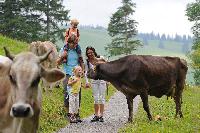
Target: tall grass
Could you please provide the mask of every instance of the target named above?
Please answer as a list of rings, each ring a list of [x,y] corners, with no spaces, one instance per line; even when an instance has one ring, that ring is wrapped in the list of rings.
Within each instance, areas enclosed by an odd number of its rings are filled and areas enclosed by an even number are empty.
[[[0,55],[4,55],[4,52],[3,47],[7,47],[10,51],[11,53],[16,54],[22,51],[27,51],[28,47],[28,44],[24,42],[19,41],[8,38],[1,35],[0,36]]]

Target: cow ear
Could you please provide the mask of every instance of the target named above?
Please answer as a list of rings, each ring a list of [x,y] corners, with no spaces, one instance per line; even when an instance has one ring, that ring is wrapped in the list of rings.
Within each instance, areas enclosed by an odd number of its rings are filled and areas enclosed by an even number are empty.
[[[61,71],[57,69],[45,70],[42,66],[41,69],[42,67],[41,73],[41,77],[43,77],[46,81],[52,83],[50,82],[55,82],[60,80],[64,78],[65,76],[65,74]]]
[[[8,58],[9,57],[0,56],[0,77],[2,77],[8,75],[11,67],[12,62],[13,61]]]

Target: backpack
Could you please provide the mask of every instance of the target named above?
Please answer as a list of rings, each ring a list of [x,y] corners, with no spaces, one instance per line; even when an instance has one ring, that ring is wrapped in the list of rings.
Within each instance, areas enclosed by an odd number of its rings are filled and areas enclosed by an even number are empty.
[[[76,29],[76,34],[78,38],[80,36],[79,29]],[[67,32],[67,35],[70,36],[70,32],[71,28],[69,28]]]

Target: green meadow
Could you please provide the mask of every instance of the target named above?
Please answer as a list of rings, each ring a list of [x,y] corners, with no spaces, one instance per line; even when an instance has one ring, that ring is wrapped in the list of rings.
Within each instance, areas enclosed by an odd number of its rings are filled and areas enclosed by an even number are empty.
[[[182,110],[184,118],[174,118],[175,114],[175,105],[174,100],[169,98],[168,101],[165,96],[159,99],[154,97],[149,97],[150,110],[152,114],[152,115],[155,119],[156,114],[160,116],[161,120],[155,120],[149,121],[147,118],[146,112],[144,110],[141,102],[137,113],[132,123],[127,123],[124,127],[119,130],[119,133],[199,133],[200,131],[200,102],[200,90],[198,87],[190,86],[186,86],[185,90],[183,92],[183,97]]]

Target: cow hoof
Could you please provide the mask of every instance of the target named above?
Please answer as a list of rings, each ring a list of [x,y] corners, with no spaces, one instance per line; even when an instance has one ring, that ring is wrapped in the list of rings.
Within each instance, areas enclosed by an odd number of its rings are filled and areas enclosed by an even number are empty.
[[[128,122],[131,123],[133,122],[132,118],[128,118]]]

